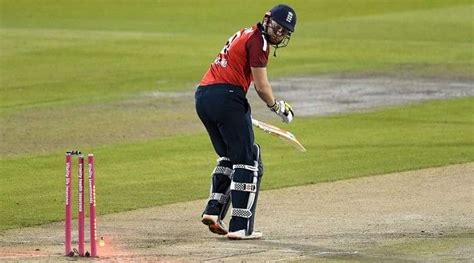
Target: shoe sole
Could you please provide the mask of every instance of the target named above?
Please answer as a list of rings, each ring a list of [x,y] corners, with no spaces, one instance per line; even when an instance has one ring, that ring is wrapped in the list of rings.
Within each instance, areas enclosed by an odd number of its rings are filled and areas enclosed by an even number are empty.
[[[212,219],[208,218],[203,218],[202,221],[203,224],[208,226],[209,230],[213,233],[220,235],[225,235],[229,232],[219,226],[219,224],[215,223]]]
[[[260,232],[255,232],[248,236],[244,236],[228,234],[227,237],[228,239],[233,240],[248,240],[255,239],[259,239],[264,235]]]

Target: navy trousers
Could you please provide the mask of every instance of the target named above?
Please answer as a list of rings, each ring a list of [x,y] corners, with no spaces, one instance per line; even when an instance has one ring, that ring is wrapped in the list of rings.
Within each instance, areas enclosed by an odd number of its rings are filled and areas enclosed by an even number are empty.
[[[232,164],[244,164],[254,166],[257,158],[254,154],[259,152],[257,146],[254,146],[254,135],[252,127],[250,106],[242,89],[239,87],[223,84],[218,84],[202,87],[198,87],[195,96],[197,114],[206,128],[216,153],[221,157],[225,157],[230,158]],[[247,235],[252,234],[255,215],[255,211],[258,191],[260,182],[261,175],[256,183],[257,193],[250,193],[241,189],[231,189],[231,198],[233,210],[232,216],[229,227],[230,232],[245,230]],[[241,185],[251,183],[255,183],[256,178],[254,172],[250,170],[240,168],[234,170],[232,181]],[[223,193],[230,187],[231,183],[230,178],[223,176],[213,176],[212,188],[212,192]],[[210,200],[206,208],[205,213],[212,212],[213,209],[217,207],[217,211],[222,208],[217,203]]]
[[[221,157],[225,157],[230,158],[233,164],[246,164],[253,165],[254,161],[253,152],[254,136],[251,119],[251,110],[245,94],[242,88],[236,86],[224,84],[216,84],[197,88],[195,95],[195,103],[197,114],[207,130],[216,153]]]

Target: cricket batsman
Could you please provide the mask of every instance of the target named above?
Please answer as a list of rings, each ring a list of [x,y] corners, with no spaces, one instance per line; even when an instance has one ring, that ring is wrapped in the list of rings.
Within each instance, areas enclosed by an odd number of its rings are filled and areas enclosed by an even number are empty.
[[[275,6],[265,13],[262,22],[247,28],[241,29],[229,38],[201,80],[195,94],[195,105],[197,114],[207,130],[214,149],[218,156],[216,168],[213,170],[210,191],[210,196],[202,216],[202,223],[208,226],[210,231],[217,234],[224,235],[231,240],[252,239],[260,238],[262,233],[254,230],[256,207],[263,171],[260,146],[254,142],[250,106],[246,94],[252,81],[258,95],[268,108],[281,118],[283,122],[290,123],[294,117],[294,113],[290,104],[273,96],[272,88],[268,80],[266,68],[271,47],[273,45],[275,57],[277,48],[286,47],[295,29],[297,17],[295,11],[289,5],[281,4]],[[224,225],[223,220],[231,203],[232,205],[229,229]]]

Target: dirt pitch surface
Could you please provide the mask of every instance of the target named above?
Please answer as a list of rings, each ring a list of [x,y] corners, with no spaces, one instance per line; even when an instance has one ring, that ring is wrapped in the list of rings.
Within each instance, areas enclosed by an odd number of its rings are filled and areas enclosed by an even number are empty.
[[[94,260],[108,262],[150,262],[163,261],[170,262],[211,261],[344,261],[348,260],[381,262],[420,261],[474,261],[474,163],[345,180],[329,183],[267,191],[263,191],[259,200],[256,227],[264,233],[262,240],[244,241],[231,241],[211,233],[199,222],[205,200],[182,203],[103,216],[98,217],[98,235],[104,237],[105,245],[99,248],[100,257]],[[414,79],[403,80],[389,77],[336,77],[299,78],[286,79],[274,82],[275,96],[290,100],[300,116],[321,115],[341,112],[358,111],[379,107],[425,100],[469,96],[474,96],[474,86],[472,80]],[[75,261],[83,259],[64,257],[63,222],[34,227],[0,232],[0,261]],[[169,93],[157,92],[145,95],[158,100],[163,97],[172,99],[173,109],[177,104],[188,105],[193,93]],[[275,117],[260,103],[252,91],[248,96],[252,102],[254,116],[263,119]],[[100,212],[100,195],[97,206]]]
[[[182,203],[103,216],[98,218],[99,234],[104,237],[105,245],[99,248],[100,261],[110,262],[137,261],[167,261],[178,262],[201,261],[308,261],[331,260],[390,261],[417,260],[421,261],[474,260],[474,163],[347,180],[321,184],[266,191],[262,191],[256,225],[265,234],[261,240],[245,241],[231,241],[211,233],[199,220],[205,200]],[[6,231],[0,235],[0,260],[23,261],[42,261],[77,260],[63,257],[63,223],[56,223],[37,227]]]

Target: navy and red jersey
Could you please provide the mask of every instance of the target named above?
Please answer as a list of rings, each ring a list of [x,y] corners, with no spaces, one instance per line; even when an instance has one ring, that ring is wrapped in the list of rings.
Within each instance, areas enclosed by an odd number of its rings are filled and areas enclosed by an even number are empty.
[[[225,45],[200,82],[200,86],[204,86],[214,84],[229,84],[241,87],[245,93],[249,90],[250,83],[254,80],[251,71],[251,67],[266,67],[268,61],[269,47],[265,38],[261,31],[261,23],[248,28],[244,28],[229,38]]]

